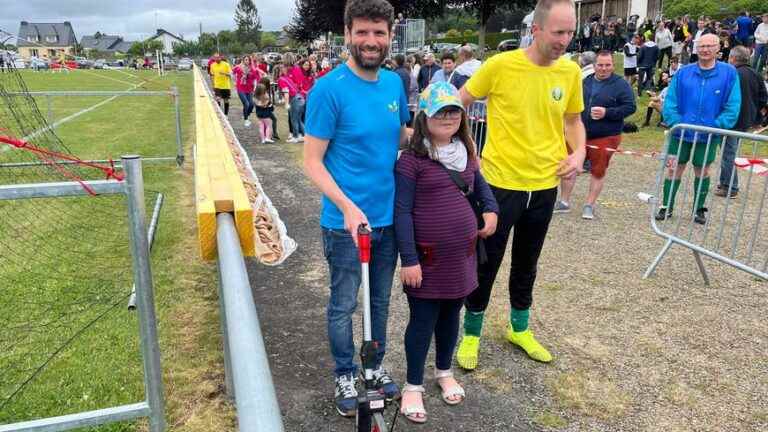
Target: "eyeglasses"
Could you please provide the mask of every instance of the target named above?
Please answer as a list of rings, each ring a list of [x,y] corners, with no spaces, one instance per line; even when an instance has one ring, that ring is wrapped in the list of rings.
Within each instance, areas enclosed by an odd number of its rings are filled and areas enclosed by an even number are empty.
[[[441,110],[432,116],[433,119],[442,120],[447,120],[445,119],[454,120],[462,118],[462,110],[458,109],[444,109],[446,110]]]
[[[698,48],[701,49],[715,49],[719,48],[719,45],[698,45]]]

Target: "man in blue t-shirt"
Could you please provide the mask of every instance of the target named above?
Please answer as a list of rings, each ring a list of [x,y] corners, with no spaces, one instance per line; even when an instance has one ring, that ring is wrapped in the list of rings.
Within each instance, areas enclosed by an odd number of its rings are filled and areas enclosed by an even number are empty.
[[[747,12],[741,12],[739,16],[736,21],[737,26],[736,39],[738,43],[744,46],[751,47],[752,43],[752,37],[753,29],[752,31],[753,22],[751,18]]]
[[[372,338],[378,345],[374,379],[389,399],[399,396],[399,389],[381,364],[385,353],[389,299],[397,256],[393,219],[395,186],[394,169],[399,145],[409,139],[405,126],[410,116],[407,99],[401,80],[394,72],[382,70],[381,66],[389,50],[393,20],[393,7],[385,0],[349,0],[345,10],[345,39],[351,54],[347,62],[318,80],[308,96],[304,156],[304,167],[307,175],[323,194],[320,223],[322,230],[324,251],[329,267],[331,282],[327,313],[328,335],[335,366],[335,401],[337,411],[343,416],[354,416],[357,404],[355,351],[352,327],[352,315],[356,309],[358,289],[361,281],[361,268],[357,251],[357,227],[365,223],[372,229],[370,274]]]

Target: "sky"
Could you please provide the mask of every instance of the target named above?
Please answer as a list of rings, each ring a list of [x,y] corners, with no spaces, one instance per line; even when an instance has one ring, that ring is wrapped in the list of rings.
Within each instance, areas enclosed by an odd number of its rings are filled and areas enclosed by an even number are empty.
[[[92,35],[97,31],[112,35],[119,35],[130,41],[141,40],[155,34],[157,27],[188,39],[196,39],[199,34],[199,27],[202,22],[203,32],[215,32],[235,28],[234,16],[237,0],[29,0],[0,0],[0,30],[18,35],[20,21],[37,22],[71,22],[78,41],[85,35]],[[279,30],[291,20],[295,6],[295,0],[254,0],[260,16],[263,30]],[[16,43],[12,38],[8,43]],[[0,36],[0,41],[6,39]]]

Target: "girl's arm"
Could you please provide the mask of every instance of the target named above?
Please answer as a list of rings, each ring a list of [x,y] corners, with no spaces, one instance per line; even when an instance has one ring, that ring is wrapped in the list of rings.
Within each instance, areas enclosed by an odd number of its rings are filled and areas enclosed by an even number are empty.
[[[395,176],[396,182],[396,194],[394,216],[394,224],[401,262],[401,270],[400,274],[402,283],[406,286],[416,288],[421,287],[422,277],[422,273],[415,242],[415,238],[412,213],[415,196],[416,184],[415,180],[404,175],[396,170]]]

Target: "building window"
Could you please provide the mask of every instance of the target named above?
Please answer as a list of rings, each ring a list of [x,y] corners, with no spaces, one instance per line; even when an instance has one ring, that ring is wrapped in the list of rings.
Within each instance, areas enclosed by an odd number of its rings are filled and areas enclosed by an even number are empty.
[[[39,55],[38,50],[36,49],[31,49],[30,52],[31,52],[31,56],[38,57]]]
[[[27,40],[30,42],[37,42],[39,41],[39,37],[37,36],[28,36]]]
[[[51,36],[46,36],[46,42],[48,42],[53,43],[58,42],[58,36],[53,35]]]

